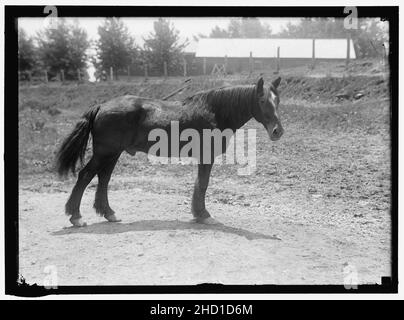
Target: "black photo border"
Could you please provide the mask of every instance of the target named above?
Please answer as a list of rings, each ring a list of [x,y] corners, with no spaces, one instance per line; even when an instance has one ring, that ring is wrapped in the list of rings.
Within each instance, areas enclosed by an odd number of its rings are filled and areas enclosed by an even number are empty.
[[[32,297],[54,294],[133,294],[206,293],[246,294],[259,293],[263,294],[272,293],[398,293],[398,287],[398,22],[398,7],[358,7],[358,17],[380,17],[390,22],[390,52],[389,56],[390,70],[391,118],[391,189],[392,193],[391,222],[392,241],[391,246],[391,277],[382,278],[381,285],[359,285],[357,290],[346,290],[343,285],[230,285],[214,284],[159,286],[60,286],[56,289],[46,289],[42,286],[25,284],[18,281],[18,178],[18,63],[17,20],[21,17],[45,17],[44,6],[5,6],[5,44],[4,107],[5,135],[4,171],[5,183],[4,187],[5,211],[4,219],[5,227],[5,292],[9,295]],[[230,7],[128,6],[57,6],[59,17],[222,17],[334,17],[345,18],[344,7]]]

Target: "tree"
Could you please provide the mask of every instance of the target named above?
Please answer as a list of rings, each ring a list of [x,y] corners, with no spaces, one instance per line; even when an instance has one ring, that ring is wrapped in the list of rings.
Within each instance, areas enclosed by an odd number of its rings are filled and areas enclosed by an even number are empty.
[[[387,24],[380,21],[380,19],[364,18],[360,18],[358,21],[358,29],[346,29],[344,26],[344,20],[340,18],[303,18],[299,24],[287,24],[279,34],[280,37],[303,38],[345,38],[349,36],[352,38],[357,56],[361,58],[368,57],[375,57],[381,54],[383,49],[383,42],[388,40],[388,33],[386,29]]]
[[[227,30],[221,28],[217,26],[215,26],[211,31],[209,37],[212,38],[229,38],[230,36]]]
[[[193,40],[193,41],[197,42],[201,39],[207,38],[209,37],[204,34],[200,33],[197,34],[192,36]]]
[[[135,63],[138,57],[138,51],[134,39],[130,34],[125,24],[119,18],[107,18],[102,25],[98,27],[99,40],[98,40],[96,45],[98,63],[96,65],[98,71],[104,70],[109,72],[111,66],[112,67],[116,76],[120,70],[126,70],[127,67]]]
[[[232,18],[229,23],[226,29],[222,29],[217,26],[211,31],[210,37],[213,38],[265,38],[271,36],[272,32],[270,26],[262,23],[258,18]]]
[[[241,37],[246,38],[262,38],[269,37],[271,34],[271,30],[269,26],[265,24],[262,24],[258,18],[242,18],[241,20],[240,29]]]
[[[179,33],[168,20],[161,18],[154,22],[154,32],[150,33],[149,37],[144,40],[144,46],[143,59],[152,65],[151,66],[162,73],[164,69],[164,62],[167,63],[168,72],[172,73],[176,73],[180,68],[183,56],[182,53],[187,43],[185,42],[181,44],[179,42]]]
[[[90,43],[87,39],[87,34],[84,29],[80,28],[78,24],[74,24],[70,27],[69,42],[69,53],[70,67],[74,72],[78,69],[82,69],[86,67],[87,58],[88,58],[86,51],[89,47]]]
[[[240,38],[242,37],[241,30],[241,19],[234,18],[230,20],[227,30],[231,38]]]
[[[359,19],[359,26],[357,30],[352,30],[351,36],[352,36],[355,48],[358,56],[363,58],[368,57],[379,57],[383,55],[384,46],[384,42],[387,42],[389,40],[388,27],[388,22],[384,22],[374,18],[370,19]]]
[[[339,38],[347,36],[347,29],[344,28],[343,19],[329,18],[309,18],[302,18],[299,24],[294,24],[288,23],[279,34],[282,37],[311,38]]]
[[[32,71],[36,64],[36,49],[34,45],[33,37],[28,37],[24,29],[20,28],[18,30],[18,53],[19,71],[25,72]]]
[[[83,70],[86,66],[87,56],[86,51],[89,46],[89,42],[87,39],[87,35],[84,29],[81,29],[78,23],[68,24],[65,19],[59,18],[56,27],[50,26],[41,31],[37,34],[38,50],[41,63],[43,67],[47,69],[49,74],[51,77],[56,75],[63,70],[66,79],[77,79],[77,69]]]

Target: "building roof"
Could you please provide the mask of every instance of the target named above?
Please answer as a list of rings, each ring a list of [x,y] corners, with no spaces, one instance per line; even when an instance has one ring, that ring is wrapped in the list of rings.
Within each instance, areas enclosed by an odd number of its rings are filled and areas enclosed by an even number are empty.
[[[280,47],[280,58],[312,58],[312,50],[313,46],[312,39],[282,39],[278,38],[270,39],[244,39],[230,38],[225,39],[205,38],[199,40],[195,51],[196,57],[215,57],[242,58],[249,57],[251,51],[254,58],[272,58],[277,56],[277,48]],[[316,58],[336,59],[342,59],[346,58],[347,52],[347,39],[315,39],[315,54]],[[352,40],[350,40],[350,59],[355,59],[356,57]]]

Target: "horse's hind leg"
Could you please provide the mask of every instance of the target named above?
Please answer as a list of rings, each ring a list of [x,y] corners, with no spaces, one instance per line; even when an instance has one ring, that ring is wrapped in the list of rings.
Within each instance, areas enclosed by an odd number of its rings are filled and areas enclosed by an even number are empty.
[[[96,193],[95,198],[94,207],[97,213],[101,216],[105,217],[108,221],[113,222],[119,222],[114,212],[109,205],[107,191],[108,193],[108,184],[110,180],[111,175],[118,160],[120,155],[120,153],[105,157],[105,163],[101,169],[97,172],[98,178],[98,184]]]
[[[84,168],[79,172],[78,179],[66,204],[65,207],[66,214],[71,216],[70,221],[73,225],[79,227],[87,225],[82,221],[80,211],[80,205],[83,193],[88,184],[89,184],[97,172],[99,165],[99,161],[98,157],[93,156]]]

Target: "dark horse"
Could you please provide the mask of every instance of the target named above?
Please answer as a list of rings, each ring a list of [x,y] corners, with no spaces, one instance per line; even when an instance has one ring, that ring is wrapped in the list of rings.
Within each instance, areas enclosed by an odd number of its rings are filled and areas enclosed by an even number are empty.
[[[65,209],[67,215],[71,216],[70,221],[73,225],[78,227],[87,225],[82,220],[79,208],[84,190],[96,174],[98,178],[98,184],[95,197],[94,207],[97,213],[111,222],[120,222],[109,204],[107,194],[108,185],[111,175],[121,153],[125,151],[132,155],[139,151],[147,153],[153,144],[148,138],[151,130],[159,128],[170,132],[170,121],[178,121],[180,131],[189,128],[195,129],[200,133],[205,129],[217,129],[222,130],[231,129],[233,133],[253,117],[265,127],[272,141],[279,140],[283,133],[283,129],[278,115],[279,97],[277,90],[280,81],[280,77],[272,82],[269,87],[264,87],[264,82],[261,77],[256,84],[225,87],[210,90],[197,93],[181,102],[170,102],[128,95],[113,99],[105,103],[90,108],[83,116],[69,136],[65,139],[57,155],[57,168],[59,175],[64,176],[70,171],[75,172],[76,164],[79,159],[83,162],[90,131],[92,135],[93,147],[93,154],[91,159],[79,173],[78,179],[66,204]],[[205,196],[213,161],[209,163],[198,163],[198,175],[195,183],[192,201],[192,212],[195,222],[210,224],[216,223],[205,208]]]

